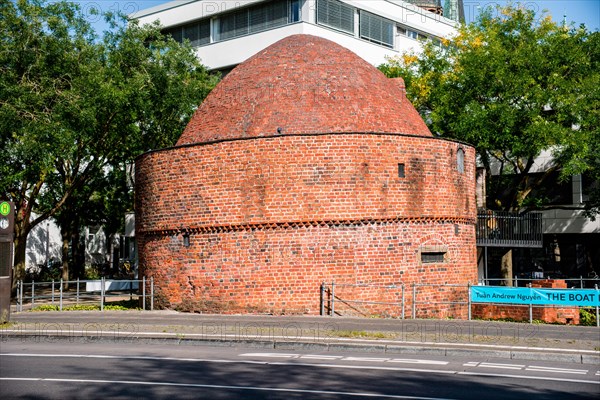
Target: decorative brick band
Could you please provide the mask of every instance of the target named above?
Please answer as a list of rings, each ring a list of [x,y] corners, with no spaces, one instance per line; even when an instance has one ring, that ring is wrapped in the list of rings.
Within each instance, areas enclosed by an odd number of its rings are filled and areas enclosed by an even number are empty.
[[[404,137],[408,139],[414,138],[435,141],[447,142],[470,146],[467,142],[459,140],[436,136],[417,135],[399,132],[380,132],[376,131],[356,132],[353,131],[349,132],[318,132],[290,134],[265,134],[255,137],[241,137],[209,140],[202,142],[182,144],[148,151],[136,157],[136,162],[152,154],[173,151],[171,150],[199,147],[204,147],[227,143],[263,140],[269,140],[283,138],[294,138],[330,136],[344,136],[367,135],[377,137]]]
[[[472,218],[450,217],[396,217],[394,218],[370,219],[338,220],[304,221],[269,223],[239,224],[211,226],[191,227],[174,229],[154,230],[139,232],[149,236],[169,236],[184,233],[201,234],[224,233],[233,232],[271,230],[293,229],[315,227],[349,227],[371,225],[377,225],[377,226],[402,223],[415,223],[415,224],[432,222],[443,223],[453,223],[467,225],[475,225],[477,220]]]

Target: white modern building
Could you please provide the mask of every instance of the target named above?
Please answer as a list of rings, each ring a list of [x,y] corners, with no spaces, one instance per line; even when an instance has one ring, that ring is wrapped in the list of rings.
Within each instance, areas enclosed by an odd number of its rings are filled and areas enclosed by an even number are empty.
[[[151,23],[158,20],[165,27],[164,32],[171,34],[178,42],[187,38],[196,49],[199,58],[209,69],[227,72],[238,64],[279,40],[292,34],[309,34],[329,39],[346,47],[374,65],[384,63],[387,56],[395,56],[405,51],[419,49],[423,40],[438,41],[455,33],[457,22],[441,15],[443,8],[440,0],[416,0],[412,2],[395,0],[234,0],[213,1],[209,0],[178,0],[132,14],[129,18],[138,20],[142,24]],[[457,11],[457,7],[462,5],[462,0],[447,0],[449,11],[458,18],[463,15]]]

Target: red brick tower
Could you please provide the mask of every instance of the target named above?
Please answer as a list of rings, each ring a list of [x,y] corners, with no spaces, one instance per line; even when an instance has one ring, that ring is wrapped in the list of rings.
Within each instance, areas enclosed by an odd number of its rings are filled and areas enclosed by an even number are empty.
[[[211,305],[206,309],[232,312],[319,313],[319,285],[324,281],[367,287],[346,286],[344,297],[361,301],[382,301],[398,295],[375,287],[406,284],[406,301],[410,304],[409,284],[463,284],[476,282],[475,205],[475,151],[468,145],[434,137],[405,96],[402,79],[389,79],[354,53],[326,39],[298,34],[279,41],[234,69],[213,91],[197,111],[175,147],[143,154],[136,162],[136,226],[141,270],[147,276],[153,276],[161,300],[168,306],[189,303]],[[397,307],[355,304],[351,307],[358,313],[400,315]],[[421,316],[455,316],[452,305],[420,306]],[[423,288],[419,300],[452,302],[452,296]]]

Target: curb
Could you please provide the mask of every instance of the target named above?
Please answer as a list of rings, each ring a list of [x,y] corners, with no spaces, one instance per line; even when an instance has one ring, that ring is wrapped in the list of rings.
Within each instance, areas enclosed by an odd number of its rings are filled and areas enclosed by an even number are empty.
[[[62,342],[80,343],[91,342],[107,342],[129,343],[133,341],[150,344],[168,344],[182,346],[242,347],[281,350],[312,350],[322,352],[359,352],[388,354],[427,355],[447,357],[457,357],[484,356],[490,358],[561,362],[600,365],[600,352],[588,350],[517,348],[506,346],[497,346],[493,348],[482,346],[461,347],[461,344],[439,344],[433,345],[411,344],[370,343],[334,342],[282,341],[274,339],[231,339],[214,337],[192,338],[187,338],[183,335],[177,335],[169,334],[158,337],[156,333],[148,332],[148,336],[141,336],[137,333],[120,332],[116,335],[89,335],[72,332],[68,334],[42,334],[38,332],[16,331],[5,330],[0,332],[0,343],[8,340]]]

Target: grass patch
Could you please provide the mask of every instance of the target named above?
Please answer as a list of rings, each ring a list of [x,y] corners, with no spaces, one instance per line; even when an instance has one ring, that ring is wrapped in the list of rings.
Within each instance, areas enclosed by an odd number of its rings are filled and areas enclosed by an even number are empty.
[[[104,306],[104,310],[113,311],[141,310],[139,309],[137,300],[124,300],[107,303]],[[62,311],[98,311],[101,309],[100,304],[72,304],[63,306]],[[29,311],[34,312],[45,312],[60,311],[59,305],[45,304],[34,307]]]
[[[378,332],[356,331],[345,330],[343,331],[333,331],[332,336],[347,338],[356,338],[377,339],[393,339],[397,335],[388,333]]]

